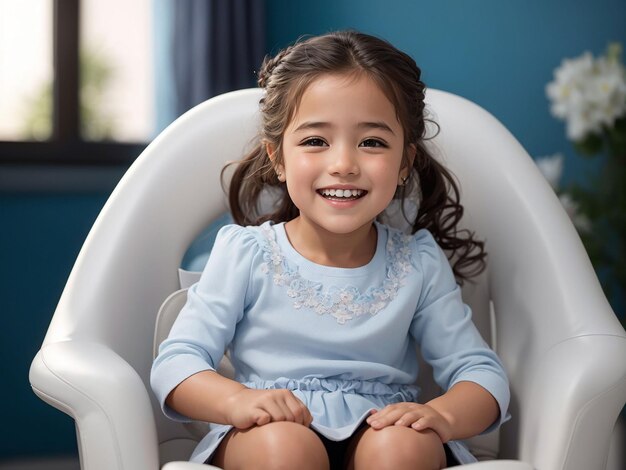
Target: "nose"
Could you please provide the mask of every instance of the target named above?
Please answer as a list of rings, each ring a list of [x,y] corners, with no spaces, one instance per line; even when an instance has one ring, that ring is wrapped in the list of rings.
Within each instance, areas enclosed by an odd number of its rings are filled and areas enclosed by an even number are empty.
[[[337,146],[330,156],[330,161],[328,170],[330,174],[338,176],[359,175],[360,170],[356,153],[356,149],[352,149],[345,146]]]

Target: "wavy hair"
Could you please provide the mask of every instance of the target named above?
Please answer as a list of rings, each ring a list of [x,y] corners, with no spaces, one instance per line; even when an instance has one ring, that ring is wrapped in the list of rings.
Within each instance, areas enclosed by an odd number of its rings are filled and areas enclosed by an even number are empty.
[[[416,153],[407,184],[399,187],[394,197],[400,200],[403,214],[413,233],[423,228],[429,230],[441,248],[447,252],[454,274],[460,283],[482,272],[486,266],[484,242],[475,239],[474,233],[457,227],[464,210],[460,202],[459,188],[452,174],[431,155],[424,144],[428,139],[426,125],[430,120],[425,117],[425,86],[421,79],[421,71],[412,58],[382,39],[355,31],[341,31],[299,40],[273,57],[266,57],[258,74],[258,85],[266,90],[260,102],[261,122],[260,135],[253,148],[241,161],[230,163],[237,165],[233,173],[228,190],[229,203],[234,220],[241,225],[258,225],[266,221],[287,222],[298,216],[299,211],[289,197],[285,184],[279,181],[266,150],[266,143],[271,144],[275,150],[276,162],[282,163],[282,139],[286,128],[294,115],[304,92],[313,81],[325,74],[364,74],[375,82],[394,106],[404,134],[404,149],[414,144]],[[270,211],[262,211],[260,202],[263,192],[270,187],[277,196],[276,202]],[[418,210],[414,216],[407,215],[404,203],[407,198],[413,198]]]

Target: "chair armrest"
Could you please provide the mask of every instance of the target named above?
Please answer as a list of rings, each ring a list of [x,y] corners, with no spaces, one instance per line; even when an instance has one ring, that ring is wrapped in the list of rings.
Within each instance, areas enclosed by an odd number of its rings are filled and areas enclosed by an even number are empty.
[[[32,362],[29,377],[34,392],[43,400],[74,418],[76,423],[81,461],[81,469],[86,470],[111,470],[115,469],[154,470],[159,468],[156,427],[149,396],[140,377],[129,364],[111,349],[101,344],[83,341],[65,341],[44,345]]]
[[[622,336],[602,335],[588,335],[571,338],[556,345],[545,354],[532,381],[532,386],[528,398],[520,407],[520,429],[521,437],[519,457],[534,464],[537,468],[579,470],[604,469],[614,424],[626,400],[626,338]]]

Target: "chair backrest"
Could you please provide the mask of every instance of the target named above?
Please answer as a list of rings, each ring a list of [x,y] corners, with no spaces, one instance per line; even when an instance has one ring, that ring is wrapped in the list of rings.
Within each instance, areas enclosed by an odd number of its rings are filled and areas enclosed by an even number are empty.
[[[485,337],[493,343],[509,373],[513,392],[512,411],[518,418],[503,428],[501,452],[505,457],[518,454],[519,423],[529,411],[531,377],[544,352],[565,339],[581,334],[602,334],[616,329],[608,307],[591,318],[580,313],[606,302],[592,269],[578,270],[583,250],[579,239],[554,193],[519,143],[493,116],[469,101],[442,91],[428,90],[427,103],[442,132],[431,142],[431,148],[459,179],[466,212],[462,224],[485,239],[490,256],[488,272],[475,285],[467,284],[463,296],[473,309],[474,318]],[[226,94],[207,101],[183,115],[152,142],[124,176],[102,210],[81,251],[63,293],[44,343],[82,339],[106,344],[136,370],[149,390],[149,373],[153,355],[153,335],[157,312],[164,299],[178,288],[177,270],[188,246],[208,223],[227,209],[220,183],[220,170],[226,161],[240,159],[257,133],[260,90],[252,89]],[[190,445],[188,430],[164,418],[155,403],[154,412],[162,448],[174,455]]]

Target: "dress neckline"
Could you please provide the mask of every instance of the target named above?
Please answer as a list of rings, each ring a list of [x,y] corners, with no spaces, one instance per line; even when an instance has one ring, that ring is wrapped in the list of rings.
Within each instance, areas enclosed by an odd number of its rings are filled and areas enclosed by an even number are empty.
[[[405,277],[412,271],[410,242],[411,238],[399,232],[391,231],[381,224],[377,224],[378,236],[376,251],[371,261],[362,267],[352,268],[339,268],[319,265],[303,257],[289,244],[284,227],[280,224],[272,226],[269,222],[262,225],[261,229],[266,241],[263,245],[263,262],[260,267],[261,272],[270,276],[274,285],[284,288],[286,296],[290,298],[295,309],[307,308],[321,315],[333,316],[339,324],[343,324],[355,318],[375,315],[386,307],[397,295],[399,289],[404,285]],[[355,286],[359,282],[384,273],[381,279],[363,290]],[[344,278],[339,282],[331,280],[328,284],[324,281],[333,278]]]
[[[386,262],[385,255],[385,250],[388,234],[383,225],[376,222],[373,223],[377,231],[377,239],[375,253],[368,263],[359,267],[351,268],[347,268],[327,266],[316,263],[303,256],[292,245],[288,238],[285,228],[284,222],[272,226],[276,235],[276,240],[283,254],[290,260],[306,271],[313,272],[332,277],[352,277],[366,275],[374,268]]]

